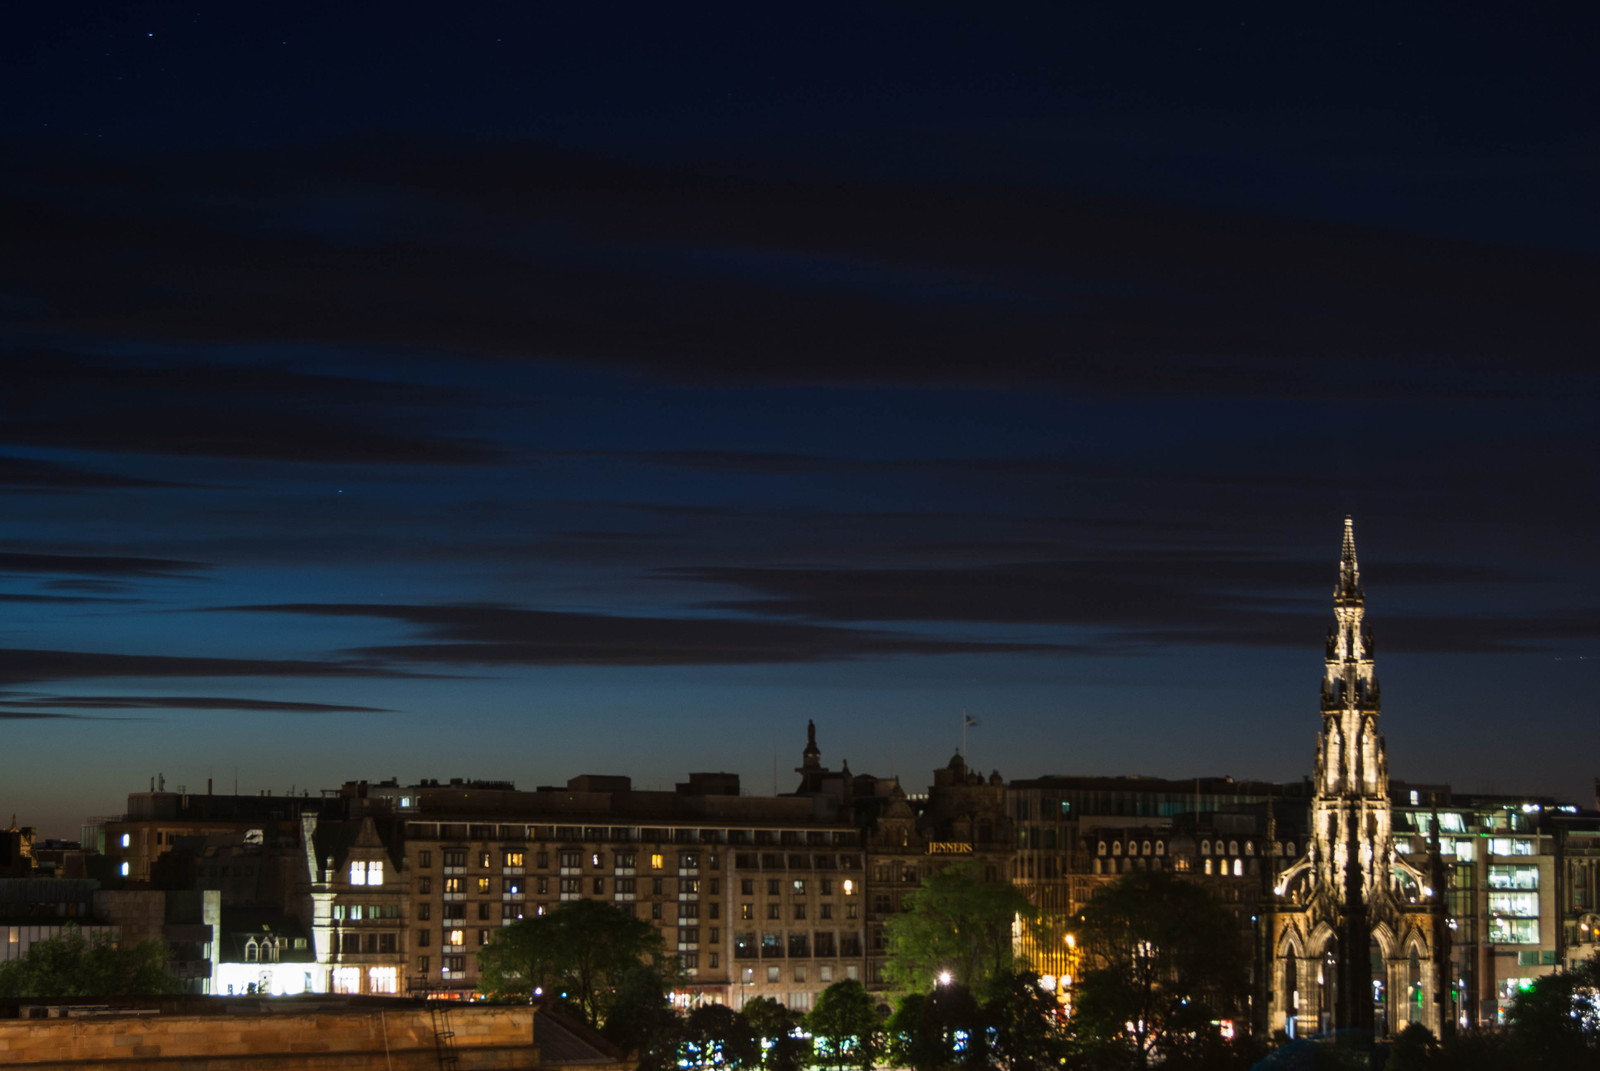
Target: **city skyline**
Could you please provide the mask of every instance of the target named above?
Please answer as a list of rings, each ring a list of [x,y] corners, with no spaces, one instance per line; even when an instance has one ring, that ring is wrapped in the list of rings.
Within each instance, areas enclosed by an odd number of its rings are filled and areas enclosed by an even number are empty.
[[[1312,770],[1322,652],[1344,516],[1354,516],[1395,779],[1590,799],[1600,609],[1594,347],[1600,246],[1584,18],[1240,18],[1182,8],[909,15],[884,8],[603,14],[490,6],[423,26],[336,11],[186,12],[139,3],[28,11],[3,51],[0,360],[0,719],[14,763],[0,786],[0,811],[61,837],[162,774],[169,786],[315,791],[355,779],[486,778],[533,786],[603,772],[666,788],[692,771],[735,771],[751,792],[790,791],[809,719],[828,763],[919,784],[958,747],[967,710],[972,764],[1014,780],[1056,773],[1297,780]]]

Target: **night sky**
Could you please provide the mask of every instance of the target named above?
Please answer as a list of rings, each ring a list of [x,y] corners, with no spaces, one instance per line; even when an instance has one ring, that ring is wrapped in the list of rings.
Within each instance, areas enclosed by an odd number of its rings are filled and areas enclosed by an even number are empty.
[[[665,788],[692,770],[736,771],[757,792],[790,791],[811,718],[826,762],[923,785],[959,744],[966,709],[971,763],[1013,779],[1059,773],[1296,779],[1310,772],[1342,519],[1354,515],[1394,778],[1590,799],[1600,701],[1600,451],[1595,426],[1600,289],[1600,150],[1592,7],[1373,9],[1198,4],[880,5],[60,4],[10,11],[0,46],[0,815],[63,836],[164,773],[168,788],[312,792],[353,778],[494,777],[529,787],[607,771]]]

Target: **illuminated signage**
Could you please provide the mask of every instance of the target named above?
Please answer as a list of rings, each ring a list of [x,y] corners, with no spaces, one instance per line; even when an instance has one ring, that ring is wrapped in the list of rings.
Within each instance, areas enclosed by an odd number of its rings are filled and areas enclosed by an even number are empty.
[[[973,852],[973,844],[966,842],[930,842],[927,850],[929,854],[969,854]]]

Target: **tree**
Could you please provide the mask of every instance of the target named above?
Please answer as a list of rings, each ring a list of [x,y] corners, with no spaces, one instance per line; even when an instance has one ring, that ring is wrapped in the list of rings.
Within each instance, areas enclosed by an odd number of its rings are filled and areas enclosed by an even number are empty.
[[[953,1067],[984,1069],[989,1068],[987,1023],[982,1009],[969,990],[957,982],[935,987],[931,993],[908,993],[885,1025],[889,1055],[894,1061],[919,1071],[933,1071]]]
[[[481,977],[479,991],[495,999],[533,999],[538,988],[570,1003],[589,1026],[598,1027],[605,1021],[611,1001],[625,977],[641,965],[654,967],[653,976],[663,987],[664,946],[658,931],[650,923],[600,901],[578,900],[566,902],[547,914],[526,918],[498,930],[478,955]]]
[[[1039,974],[1031,971],[1024,971],[991,980],[990,997],[984,1008],[985,1023],[993,1033],[992,1049],[996,1062],[1012,1071],[1041,1071],[1044,1067],[1060,1067],[1066,1054],[1066,1038],[1059,1019],[1060,1007],[1053,992],[1041,986]]]
[[[879,1018],[872,999],[858,980],[844,980],[831,984],[819,994],[814,1007],[806,1021],[817,1043],[818,1053],[825,1064],[838,1068],[852,1067],[870,1071],[882,1049]]]
[[[676,1068],[680,1045],[684,1037],[684,1023],[668,998],[669,981],[655,963],[638,963],[623,974],[606,1006],[602,1035],[625,1052],[637,1053],[639,1071],[669,1071]]]
[[[761,1065],[762,1048],[754,1030],[744,1015],[722,1004],[702,1004],[691,1011],[685,1024],[680,1066],[690,1065],[706,1068],[754,1069]]]
[[[1399,1032],[1392,1043],[1385,1067],[1386,1071],[1431,1071],[1435,1066],[1440,1047],[1432,1031],[1420,1023],[1412,1022]]]
[[[948,866],[928,877],[919,889],[907,897],[906,911],[890,919],[887,928],[889,958],[885,966],[890,980],[904,992],[925,992],[946,972],[951,980],[977,992],[985,989],[992,979],[1010,973],[1013,966],[1013,928],[1019,916],[1031,925],[1037,914],[1022,892],[1009,882],[986,880],[978,860],[968,860]]]
[[[68,926],[57,936],[33,944],[23,957],[0,964],[0,997],[91,997],[170,994],[181,990],[165,969],[166,946],[157,939],[122,948],[102,930],[86,937],[76,926]]]
[[[1570,1069],[1574,1071],[1600,1068],[1600,953],[1571,970],[1560,970],[1534,980],[1532,986],[1516,994],[1509,1011],[1508,1047],[1518,1067]]]
[[[799,1071],[810,1062],[813,1052],[811,1040],[806,1036],[796,1036],[802,1018],[781,1003],[769,997],[759,997],[746,1002],[741,1012],[746,1018],[764,1050],[762,1065],[765,1071]]]
[[[1217,1032],[1211,1022],[1241,1016],[1247,991],[1247,955],[1234,916],[1198,885],[1180,881],[1163,871],[1135,871],[1098,891],[1076,920],[1078,947],[1083,957],[1080,977],[1074,988],[1076,1025],[1081,1041],[1104,1050],[1108,1060],[1120,1056],[1143,1068],[1154,1058],[1167,1059],[1184,1056]]]

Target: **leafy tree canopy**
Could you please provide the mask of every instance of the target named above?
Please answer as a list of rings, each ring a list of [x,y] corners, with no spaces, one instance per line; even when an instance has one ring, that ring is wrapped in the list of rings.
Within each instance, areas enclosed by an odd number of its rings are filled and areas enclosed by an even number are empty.
[[[808,1036],[796,1036],[797,1028],[802,1024],[802,1017],[771,997],[760,997],[747,1001],[741,1012],[765,1047],[762,1065],[765,1071],[798,1071],[809,1064],[813,1056],[812,1042]]]
[[[1517,994],[1508,1012],[1510,1026],[1508,1046],[1519,1067],[1559,1067],[1572,1070],[1600,1068],[1600,953],[1571,970],[1560,970],[1536,979],[1531,987]]]
[[[987,1024],[982,1008],[967,987],[954,982],[936,987],[931,993],[908,993],[885,1025],[890,1058],[916,1071],[939,1071],[944,1068],[960,1067],[978,1070],[988,1068]]]
[[[886,967],[889,978],[899,989],[910,992],[929,991],[946,971],[956,983],[976,991],[985,991],[992,980],[1009,974],[1014,966],[1013,927],[1019,917],[1031,925],[1037,914],[1022,892],[1009,882],[986,880],[978,860],[966,860],[941,869],[924,880],[923,886],[908,897],[906,911],[890,919],[887,928],[889,958]]]
[[[991,980],[990,997],[984,1008],[985,1021],[992,1034],[991,1044],[995,1063],[1012,1071],[1040,1071],[1061,1066],[1067,1054],[1067,1039],[1059,1016],[1060,1008],[1054,992],[1041,986],[1041,977],[1033,971],[1024,971]]]
[[[1078,947],[1083,957],[1075,992],[1075,1024],[1081,1041],[1106,1050],[1106,1059],[1121,1057],[1142,1067],[1154,1060],[1186,1055],[1187,1049],[1216,1034],[1212,1020],[1241,1016],[1247,991],[1247,953],[1235,918],[1198,885],[1178,880],[1163,871],[1135,871],[1098,891],[1076,920]]]
[[[882,1051],[881,1025],[873,999],[859,981],[846,979],[832,984],[820,993],[806,1022],[814,1038],[823,1064],[837,1068],[858,1068],[870,1071]]]
[[[181,990],[165,969],[166,948],[162,942],[153,940],[122,948],[106,934],[98,931],[87,937],[77,927],[69,927],[58,936],[31,945],[25,956],[0,965],[0,997],[91,997],[170,994]]]
[[[762,1051],[760,1041],[745,1015],[722,1004],[703,1004],[691,1010],[684,1027],[684,1038],[679,1066],[696,1066],[704,1068],[754,1069],[761,1065]]]
[[[601,1026],[624,979],[642,965],[656,968],[651,975],[660,987],[667,983],[661,972],[666,961],[662,939],[654,926],[611,905],[597,901],[577,900],[566,902],[547,914],[526,918],[497,931],[478,955],[481,977],[479,991],[494,999],[533,999],[535,990],[542,987],[546,994],[566,1000],[592,1028]]]

